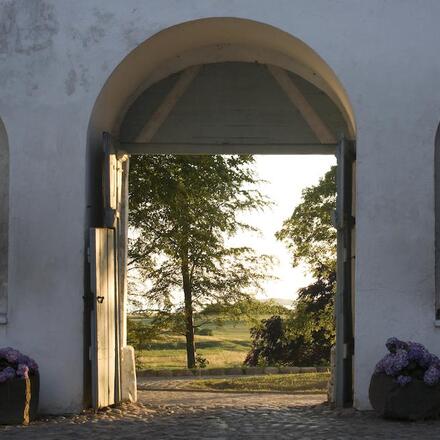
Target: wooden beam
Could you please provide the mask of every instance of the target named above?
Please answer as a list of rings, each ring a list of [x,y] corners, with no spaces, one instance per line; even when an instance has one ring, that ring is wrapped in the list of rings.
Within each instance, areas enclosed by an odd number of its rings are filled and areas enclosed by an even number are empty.
[[[136,142],[150,142],[154,136],[171,112],[180,98],[185,92],[199,71],[201,66],[193,66],[188,68],[183,71],[174,85],[162,102],[145,125],[136,139]]]
[[[253,154],[296,154],[300,155],[319,154],[323,154],[334,155],[336,150],[336,144],[319,144],[321,143],[307,144],[280,143],[270,144],[243,144],[197,143],[142,143],[120,142],[121,153],[133,155],[150,154]]]
[[[334,144],[338,142],[335,137],[327,126],[313,108],[299,89],[294,83],[285,70],[275,66],[267,65],[267,68],[291,101],[301,114],[318,139],[323,144]]]

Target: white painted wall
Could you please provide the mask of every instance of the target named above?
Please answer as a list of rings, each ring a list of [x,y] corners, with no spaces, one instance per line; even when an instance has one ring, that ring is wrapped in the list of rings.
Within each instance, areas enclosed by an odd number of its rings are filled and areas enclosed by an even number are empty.
[[[433,165],[434,137],[440,114],[440,60],[438,55],[440,3],[435,0],[274,0],[270,2],[263,0],[186,0],[184,7],[179,0],[58,0],[0,1],[0,116],[7,130],[10,150],[9,323],[0,327],[0,345],[13,345],[34,357],[41,365],[42,378],[41,409],[47,412],[77,411],[83,406],[83,310],[85,238],[88,226],[88,193],[94,183],[87,184],[87,133],[93,106],[107,78],[128,53],[145,40],[165,28],[190,20],[208,17],[237,17],[263,22],[290,33],[314,49],[334,71],[346,90],[356,116],[358,147],[357,186],[356,362],[355,393],[357,408],[368,408],[367,389],[374,362],[384,353],[383,340],[392,335],[424,342],[434,352],[440,353],[439,329],[434,328],[434,206]],[[90,154],[96,149],[99,130],[105,127],[106,118],[101,114],[90,125]]]

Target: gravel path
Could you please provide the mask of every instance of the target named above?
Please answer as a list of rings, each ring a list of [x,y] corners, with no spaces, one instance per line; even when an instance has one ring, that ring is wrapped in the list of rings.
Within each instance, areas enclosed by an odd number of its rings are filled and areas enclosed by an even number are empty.
[[[323,404],[324,396],[268,394],[168,391],[139,391],[139,404],[128,404],[96,413],[88,412],[72,417],[54,417],[36,422],[27,427],[0,427],[0,439],[59,440],[100,440],[109,439],[132,440],[168,439],[221,440],[266,439],[337,440],[372,439],[390,440],[425,439],[440,439],[440,422],[407,423],[386,421],[379,419],[371,412],[359,412],[352,410],[336,411]]]

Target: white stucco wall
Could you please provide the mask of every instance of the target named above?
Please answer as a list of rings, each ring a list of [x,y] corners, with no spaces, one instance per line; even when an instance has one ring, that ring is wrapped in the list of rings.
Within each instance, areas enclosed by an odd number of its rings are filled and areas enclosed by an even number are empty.
[[[440,114],[440,59],[438,55],[440,4],[437,0],[272,0],[218,0],[214,2],[202,0],[124,0],[54,0],[10,1],[0,0],[0,116],[6,127],[10,146],[9,323],[0,327],[0,345],[13,345],[35,357],[42,367],[41,410],[48,412],[76,411],[83,406],[83,308],[85,236],[87,229],[86,143],[88,126],[93,106],[107,78],[128,53],[145,40],[165,28],[185,21],[208,17],[237,17],[259,21],[279,28],[304,41],[328,63],[344,86],[353,107],[357,125],[357,231],[355,400],[359,408],[368,408],[367,387],[374,364],[384,351],[383,341],[391,335],[421,341],[435,352],[440,353],[439,329],[434,328],[434,210],[433,163],[434,137]]]

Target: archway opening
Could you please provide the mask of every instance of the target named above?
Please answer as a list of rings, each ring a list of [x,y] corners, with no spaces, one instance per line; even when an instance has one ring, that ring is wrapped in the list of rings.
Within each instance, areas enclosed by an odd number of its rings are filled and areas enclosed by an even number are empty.
[[[107,81],[94,107],[89,129],[90,177],[90,188],[99,187],[102,144],[100,132],[110,132],[116,141],[109,141],[116,162],[132,154],[245,154],[249,153],[298,154],[339,154],[338,160],[345,170],[353,167],[353,160],[346,157],[347,146],[355,137],[354,116],[344,89],[329,66],[310,48],[298,39],[267,25],[246,20],[228,18],[220,19],[215,18],[185,23],[160,32],[135,49],[115,70]],[[342,355],[352,348],[352,298],[350,293],[350,301],[338,304],[340,332],[349,335],[339,343],[340,369],[338,381],[342,385],[339,400],[341,405],[351,399],[352,392],[351,371],[351,357],[346,363]],[[252,129],[242,121],[235,125],[223,119],[215,128],[211,119],[215,111],[227,116],[227,109],[233,99],[237,100],[239,110],[235,115],[244,116],[243,103],[247,103],[247,110],[260,109],[251,116],[253,123]],[[348,211],[352,219],[352,192],[340,198],[339,219],[340,241],[350,245],[354,224],[346,225],[343,219]],[[122,347],[126,341],[126,319],[125,315],[126,287],[123,283],[125,267],[119,267],[119,339]],[[91,205],[96,207],[91,223],[114,226],[114,219],[106,223],[106,213],[99,209],[101,196],[90,191]],[[348,292],[352,291],[352,259],[338,268]],[[113,216],[112,210],[125,209],[121,219],[126,218],[127,208],[124,199],[128,186],[121,185],[121,205],[107,206]],[[240,78],[252,85],[241,98],[236,92],[247,88],[239,84]],[[233,89],[220,112],[218,104],[222,102],[222,92],[229,91],[228,87]],[[252,101],[265,87],[270,89],[262,100]],[[122,228],[116,234],[122,241],[126,240],[126,231]],[[284,109],[271,119],[267,111]],[[343,175],[339,183],[344,189],[348,180]],[[221,93],[206,93],[212,80],[216,81],[211,92]],[[351,192],[353,179],[352,169],[348,175]],[[283,117],[286,123],[276,125]],[[126,247],[120,251],[126,255]]]

